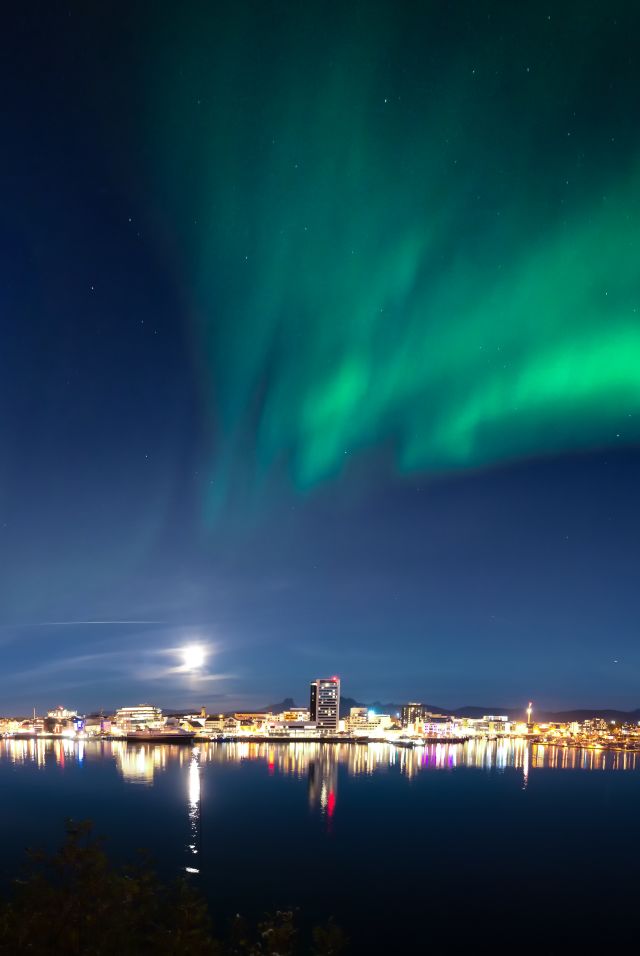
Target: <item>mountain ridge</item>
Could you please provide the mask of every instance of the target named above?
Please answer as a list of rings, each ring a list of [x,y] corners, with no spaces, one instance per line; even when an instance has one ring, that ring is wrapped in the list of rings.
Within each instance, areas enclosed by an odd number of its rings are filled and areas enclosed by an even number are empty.
[[[556,710],[534,709],[534,718],[539,721],[568,722],[592,719],[601,719],[623,723],[640,722],[640,708],[628,711],[612,708],[594,708],[583,707],[565,710]],[[489,706],[468,705],[451,709],[424,702],[426,709],[433,713],[456,717],[480,718],[487,715],[506,715],[512,719],[525,719],[525,710],[522,705],[514,706],[493,705]],[[400,714],[403,704],[375,701],[371,703],[364,703],[350,697],[342,697],[340,703],[340,717],[347,717],[351,707],[362,707],[382,713]],[[296,708],[293,698],[289,697],[280,702],[269,705],[262,710],[267,712],[276,713]]]

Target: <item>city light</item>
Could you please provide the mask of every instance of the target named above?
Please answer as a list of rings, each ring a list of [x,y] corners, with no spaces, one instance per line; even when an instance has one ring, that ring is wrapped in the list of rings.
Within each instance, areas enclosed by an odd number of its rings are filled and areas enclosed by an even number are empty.
[[[434,713],[423,703],[413,700],[401,706],[399,713],[379,713],[380,708],[363,706],[341,707],[341,680],[333,678],[318,678],[309,683],[309,706],[297,706],[288,699],[286,709],[270,711],[240,711],[210,714],[204,704],[187,712],[166,714],[153,703],[133,703],[109,713],[81,715],[60,705],[42,717],[0,717],[0,737],[66,741],[68,745],[93,740],[121,741],[136,744],[194,744],[208,742],[237,742],[251,739],[273,743],[352,743],[356,745],[390,744],[401,750],[418,750],[433,745],[461,745],[474,741],[525,740],[528,744],[640,754],[640,723],[598,716],[577,721],[573,715],[545,715],[540,709],[534,717],[533,701],[525,707],[525,721],[513,714],[466,715],[459,713]],[[122,773],[146,783],[153,771],[144,750],[121,751]],[[208,645],[195,643],[171,650],[183,663],[173,671],[185,674],[204,668]],[[198,803],[199,769],[196,749],[189,782],[192,808]],[[268,765],[275,772],[276,749]],[[456,751],[452,751],[452,767],[456,761]]]

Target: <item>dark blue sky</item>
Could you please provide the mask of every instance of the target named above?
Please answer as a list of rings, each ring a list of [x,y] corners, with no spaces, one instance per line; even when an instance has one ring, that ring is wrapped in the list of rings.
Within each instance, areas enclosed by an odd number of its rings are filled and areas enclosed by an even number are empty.
[[[634,17],[629,10],[568,3],[532,24],[506,3],[408,6],[400,19],[390,4],[355,5],[347,23],[333,6],[312,5],[303,16],[275,3],[267,23],[254,3],[216,17],[205,3],[179,15],[172,5],[111,7],[96,15],[80,5],[11,11],[5,23],[0,271],[0,712],[63,704],[90,709],[148,700],[160,705],[257,706],[289,696],[305,701],[309,678],[339,672],[345,693],[364,701],[419,699],[442,705],[636,706],[639,674],[638,617],[640,351],[634,353],[638,278],[633,174],[640,144],[635,119]],[[207,665],[197,674],[182,669],[180,649],[193,643],[207,648]],[[509,70],[544,74],[535,89],[512,89]],[[490,63],[492,79],[476,105],[469,85]],[[562,362],[562,383],[548,392],[522,382],[553,379]],[[466,355],[486,342],[495,350],[488,366]],[[388,156],[384,108],[397,105]],[[447,175],[423,158],[438,151]],[[215,102],[203,121],[193,119],[205,102]],[[510,274],[493,289],[486,274]],[[565,268],[575,250],[583,271]],[[559,193],[564,173],[576,191]],[[459,429],[473,419],[472,440]],[[299,250],[315,228],[314,247]]]

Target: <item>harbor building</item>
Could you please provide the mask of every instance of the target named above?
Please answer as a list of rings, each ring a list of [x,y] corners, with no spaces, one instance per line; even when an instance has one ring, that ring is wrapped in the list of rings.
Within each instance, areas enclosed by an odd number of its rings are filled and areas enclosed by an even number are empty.
[[[163,726],[164,721],[161,709],[152,706],[148,704],[143,704],[129,707],[123,707],[117,710],[115,716],[115,722],[119,729],[129,732],[144,728],[151,729],[159,729]]]

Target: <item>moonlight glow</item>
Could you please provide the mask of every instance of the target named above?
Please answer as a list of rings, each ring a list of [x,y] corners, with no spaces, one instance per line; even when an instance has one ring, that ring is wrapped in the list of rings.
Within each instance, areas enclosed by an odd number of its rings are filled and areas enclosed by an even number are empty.
[[[439,710],[477,704],[496,714],[534,698],[539,709],[636,709],[640,684],[638,585],[640,454],[640,2],[577,0],[547,3],[364,0],[240,3],[128,4],[125,19],[88,3],[70,17],[46,3],[31,17],[13,3],[3,19],[3,206],[0,230],[0,629],[2,713],[28,714],[60,702],[88,713],[146,701],[161,707],[230,712],[260,709],[289,695],[303,705],[309,680],[339,670],[347,693],[364,704],[423,700]]]
[[[206,655],[204,648],[198,645],[191,645],[182,649],[183,669],[189,671],[195,671],[199,670],[205,665]]]

